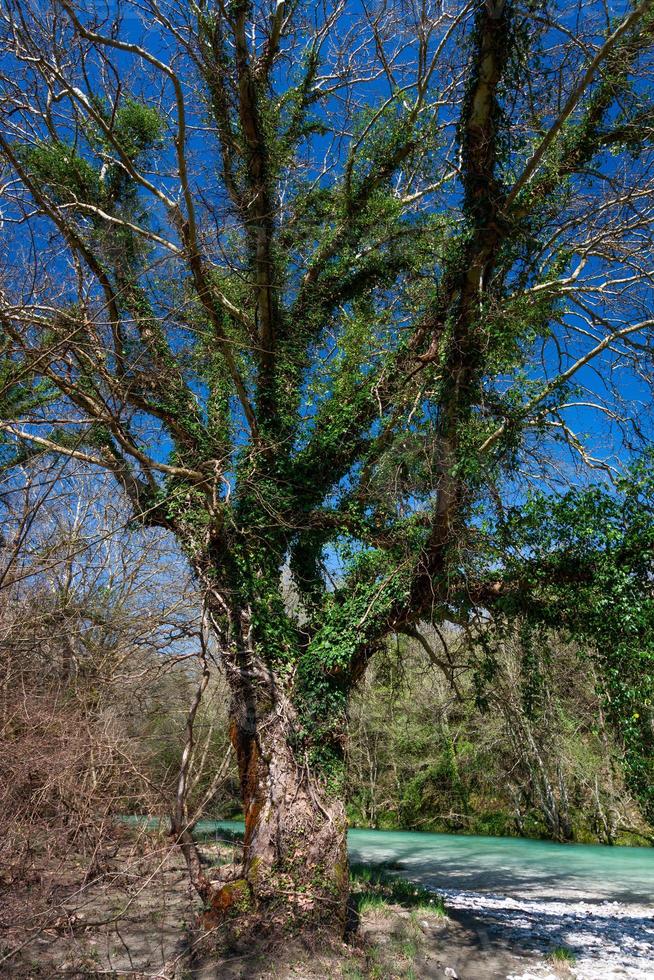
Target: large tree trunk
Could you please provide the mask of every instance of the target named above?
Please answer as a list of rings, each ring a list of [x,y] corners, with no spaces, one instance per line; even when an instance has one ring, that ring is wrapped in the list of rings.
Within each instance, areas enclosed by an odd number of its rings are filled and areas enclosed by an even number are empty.
[[[255,668],[250,654],[247,670],[231,671],[232,702],[230,734],[238,762],[245,821],[245,832],[242,865],[225,870],[221,881],[212,883],[205,920],[210,926],[230,916],[253,917],[253,921],[300,928],[321,928],[343,933],[348,893],[348,874],[345,807],[343,802],[309,764],[308,753],[299,747],[297,715],[281,681],[259,662]]]

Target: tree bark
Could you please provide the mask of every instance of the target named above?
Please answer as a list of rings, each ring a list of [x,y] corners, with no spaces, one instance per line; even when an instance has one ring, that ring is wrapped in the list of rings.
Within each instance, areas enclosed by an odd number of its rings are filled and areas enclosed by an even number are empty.
[[[348,872],[345,807],[342,799],[310,763],[308,751],[301,748],[297,714],[282,680],[249,653],[247,669],[231,665],[228,675],[232,692],[230,735],[238,763],[245,823],[242,863],[224,870],[219,881],[211,883],[204,923],[210,927],[229,916],[252,917],[253,922],[280,926],[280,921],[297,929],[317,928],[343,934],[348,894]]]

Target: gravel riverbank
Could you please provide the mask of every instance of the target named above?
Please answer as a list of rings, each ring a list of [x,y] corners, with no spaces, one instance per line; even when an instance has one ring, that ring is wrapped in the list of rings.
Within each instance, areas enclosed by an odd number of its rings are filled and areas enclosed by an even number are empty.
[[[580,980],[651,980],[654,975],[654,911],[651,906],[604,901],[594,902],[527,898],[477,892],[440,889],[445,894],[448,911],[466,913],[473,922],[481,944],[490,948],[499,940],[503,946],[546,957],[558,949],[567,950],[575,958],[567,963],[568,974]],[[561,972],[546,962],[528,971],[508,974],[506,980],[560,980]]]

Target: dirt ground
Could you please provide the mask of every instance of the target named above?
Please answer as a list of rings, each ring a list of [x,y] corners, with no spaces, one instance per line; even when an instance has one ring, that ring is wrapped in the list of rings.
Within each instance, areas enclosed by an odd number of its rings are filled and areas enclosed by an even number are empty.
[[[251,941],[246,948],[220,949],[220,936],[198,928],[199,901],[189,885],[183,861],[164,836],[144,835],[138,839],[126,831],[97,867],[92,881],[76,880],[75,869],[50,868],[50,887],[45,873],[22,889],[6,887],[0,914],[0,976],[20,980],[109,977],[136,980],[296,980],[412,980],[449,977],[464,980],[501,980],[537,965],[533,958],[488,935],[474,916],[457,912],[445,915],[428,907],[414,907],[375,896],[375,903],[360,902],[360,914],[354,906],[349,941],[335,944],[317,938],[309,945],[288,940],[259,947]],[[202,847],[204,861],[215,865],[232,861],[235,845],[212,845]]]

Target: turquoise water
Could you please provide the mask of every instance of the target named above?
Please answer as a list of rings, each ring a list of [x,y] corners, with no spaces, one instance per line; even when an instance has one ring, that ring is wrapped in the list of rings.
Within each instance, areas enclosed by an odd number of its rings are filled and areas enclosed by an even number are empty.
[[[510,896],[598,902],[606,900],[629,904],[654,903],[654,848],[612,847],[597,845],[564,845],[551,842],[521,839],[353,829],[347,834],[351,861],[386,866],[428,887],[499,893]],[[242,830],[244,825],[234,822],[201,821],[196,828],[201,833]]]

